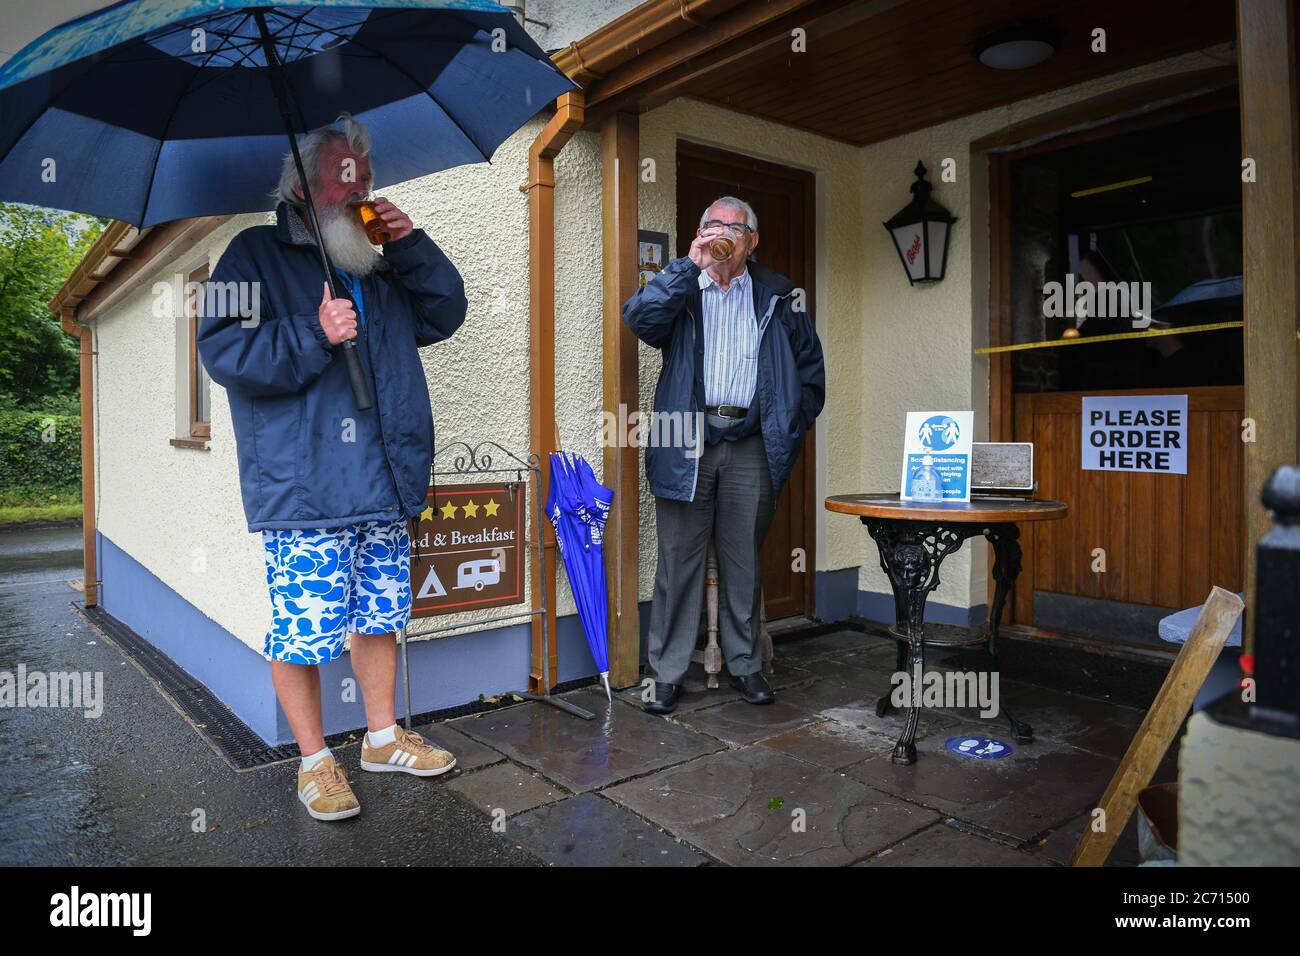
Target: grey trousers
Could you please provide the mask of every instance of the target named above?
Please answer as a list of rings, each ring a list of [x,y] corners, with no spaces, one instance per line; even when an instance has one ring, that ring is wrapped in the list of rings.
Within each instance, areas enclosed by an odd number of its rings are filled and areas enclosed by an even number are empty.
[[[714,535],[719,571],[719,615],[720,643],[728,673],[736,677],[760,671],[762,662],[758,641],[761,594],[760,547],[770,525],[775,506],[761,434],[705,446],[701,458],[693,502],[656,498],[658,559],[648,642],[649,667],[656,681],[680,684],[690,663],[699,630],[709,536]]]

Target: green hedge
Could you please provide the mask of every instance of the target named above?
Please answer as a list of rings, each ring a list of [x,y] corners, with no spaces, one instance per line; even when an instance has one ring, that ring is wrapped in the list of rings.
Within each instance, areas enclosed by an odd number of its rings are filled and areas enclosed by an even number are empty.
[[[12,412],[0,412],[0,491],[12,492],[17,489],[46,489],[52,492],[61,492],[79,488],[81,480],[80,441],[80,417],[34,412]]]

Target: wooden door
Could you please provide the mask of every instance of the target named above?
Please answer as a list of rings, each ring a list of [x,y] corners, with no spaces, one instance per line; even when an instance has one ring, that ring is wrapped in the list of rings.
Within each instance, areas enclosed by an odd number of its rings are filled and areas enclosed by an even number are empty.
[[[1234,592],[1243,588],[1243,444],[1241,438],[1244,398],[1241,385],[1197,388],[1085,393],[1089,395],[1185,393],[1188,397],[1188,475],[1165,475],[1081,470],[1081,392],[1018,394],[1015,399],[1015,441],[1034,441],[1039,496],[1068,502],[1070,515],[1061,521],[1022,525],[1023,568],[1014,598],[1015,621],[1031,624],[1033,590],[1179,609],[1203,603],[1213,584]],[[1093,571],[1094,550],[1105,550],[1105,573]]]
[[[760,263],[789,277],[797,287],[805,289],[812,316],[816,315],[811,286],[815,271],[813,257],[814,174],[686,141],[677,142],[677,256],[686,255],[703,211],[716,199],[730,194],[750,203],[758,216],[760,241],[755,255]],[[763,548],[764,605],[768,619],[813,614],[815,540],[815,476],[814,427],[809,432],[789,480],[779,496],[776,513]],[[800,548],[803,561],[795,561]]]

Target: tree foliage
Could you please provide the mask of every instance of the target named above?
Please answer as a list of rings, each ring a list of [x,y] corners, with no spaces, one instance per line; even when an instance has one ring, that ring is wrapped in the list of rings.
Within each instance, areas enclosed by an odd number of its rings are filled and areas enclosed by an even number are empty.
[[[77,392],[77,342],[61,330],[58,319],[49,312],[48,303],[101,232],[105,221],[73,213],[10,203],[0,203],[0,409],[62,410],[70,406]]]

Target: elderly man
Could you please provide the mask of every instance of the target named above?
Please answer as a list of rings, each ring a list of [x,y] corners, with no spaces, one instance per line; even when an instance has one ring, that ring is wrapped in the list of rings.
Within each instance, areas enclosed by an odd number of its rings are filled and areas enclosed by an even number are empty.
[[[337,821],[361,812],[348,778],[323,740],[318,666],[341,656],[351,635],[351,663],[364,697],[367,727],[359,761],[363,770],[433,776],[453,768],[454,757],[395,725],[396,630],[405,626],[411,610],[409,521],[425,509],[434,429],[420,348],[448,338],[462,325],[468,304],[457,268],[407,215],[382,197],[374,203],[389,236],[381,251],[372,246],[351,203],[370,194],[370,134],[347,114],[332,127],[318,128],[300,139],[300,150],[323,236],[313,234],[295,164],[286,156],[278,191],[277,223],[245,229],[231,241],[213,273],[197,347],[211,378],[227,389],[237,447],[244,508],[250,530],[262,533],[272,616],[264,644],[278,698],[303,755],[297,793],[312,818]],[[367,411],[357,409],[339,346],[353,339],[375,402]],[[335,268],[340,298],[331,298],[315,245],[321,238]],[[228,306],[236,300],[254,307],[237,310]]]
[[[674,710],[698,634],[706,554],[710,536],[715,539],[719,570],[721,644],[731,683],[750,704],[769,704],[775,699],[761,671],[758,632],[761,596],[760,548],[774,512],[776,496],[788,478],[806,433],[823,407],[825,387],[822,348],[799,292],[790,280],[751,259],[759,241],[757,218],[751,206],[736,197],[722,197],[705,211],[687,256],[673,260],[623,305],[623,319],[643,342],[662,351],[663,364],[655,394],[654,414],[688,422],[703,414],[704,432],[678,447],[647,447],[646,475],[657,505],[658,559],[648,649],[655,693],[644,709],[657,714]],[[715,258],[709,247],[719,237],[731,238],[735,246],[726,258]]]

